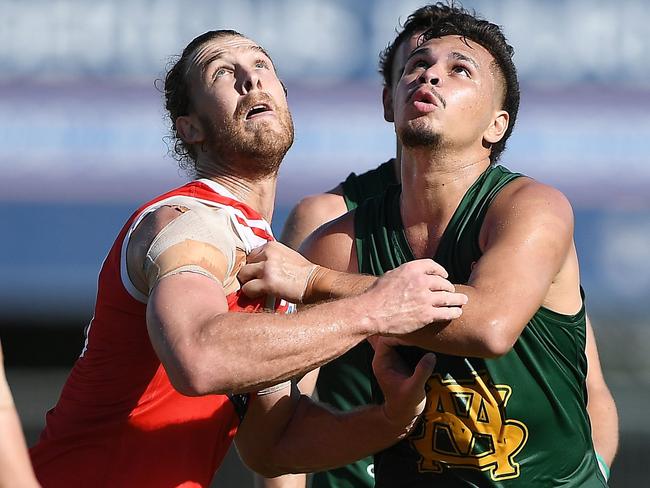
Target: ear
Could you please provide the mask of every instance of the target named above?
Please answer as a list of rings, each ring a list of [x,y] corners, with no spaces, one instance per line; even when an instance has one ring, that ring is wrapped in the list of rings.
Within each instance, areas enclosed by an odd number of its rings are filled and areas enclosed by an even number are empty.
[[[483,139],[490,144],[498,143],[503,137],[508,127],[509,121],[509,114],[505,111],[501,110],[496,112],[495,116],[490,124],[484,133]]]
[[[384,86],[382,94],[382,100],[384,111],[384,117],[385,121],[390,123],[394,122],[394,117],[393,100],[392,91],[390,87]]]
[[[204,131],[200,122],[195,115],[190,115],[186,116],[180,116],[177,118],[175,123],[178,134],[183,141],[188,144],[198,144],[204,142]]]

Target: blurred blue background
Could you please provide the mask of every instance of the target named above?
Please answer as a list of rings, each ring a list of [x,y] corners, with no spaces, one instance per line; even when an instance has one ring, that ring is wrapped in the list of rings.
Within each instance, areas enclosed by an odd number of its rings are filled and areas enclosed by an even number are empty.
[[[126,0],[0,1],[0,195],[4,238],[0,242],[0,325],[9,377],[29,439],[33,441],[82,342],[81,333],[92,314],[98,269],[119,228],[137,205],[163,190],[182,184],[187,179],[167,150],[168,128],[161,95],[153,82],[162,79],[170,62],[195,35],[216,28],[233,28],[257,40],[270,52],[287,87],[297,135],[281,171],[273,227],[278,235],[289,209],[302,196],[332,188],[351,171],[364,171],[394,155],[393,128],[382,119],[378,54],[394,37],[397,24],[425,2],[377,0],[243,0],[236,1]],[[475,0],[462,3],[502,26],[515,51],[522,87],[521,114],[501,163],[561,188],[572,201],[576,215],[576,241],[581,261],[581,274],[607,380],[618,403],[622,435],[621,452],[613,470],[612,486],[639,486],[644,447],[650,443],[650,428],[642,415],[650,398],[650,212],[650,167],[647,163],[650,135],[650,3],[643,0]],[[223,476],[242,476],[229,468]]]

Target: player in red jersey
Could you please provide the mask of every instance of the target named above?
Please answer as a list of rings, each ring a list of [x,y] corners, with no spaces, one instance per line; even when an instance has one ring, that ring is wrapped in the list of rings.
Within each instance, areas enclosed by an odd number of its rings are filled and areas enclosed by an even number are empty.
[[[433,359],[428,355],[414,371],[406,371],[391,350],[382,345],[374,365],[386,397],[385,403],[341,416],[310,401],[285,381],[333,359],[369,336],[406,334],[430,323],[460,316],[465,299],[444,277],[445,271],[431,260],[422,260],[389,274],[359,296],[314,306],[296,314],[237,312],[291,312],[292,305],[272,297],[246,298],[241,291],[260,296],[253,279],[241,289],[236,275],[253,249],[273,239],[268,222],[272,213],[278,165],[293,141],[293,127],[283,87],[266,52],[254,42],[233,31],[211,31],[191,41],[165,79],[166,104],[177,140],[176,151],[188,156],[198,179],[142,205],[127,221],[101,268],[94,318],[88,328],[85,346],[67,381],[56,406],[49,413],[40,442],[30,451],[37,477],[44,486],[208,486],[234,435],[244,461],[266,475],[323,469],[351,461],[392,444],[409,431],[424,405],[424,382],[432,370]],[[292,268],[277,267],[272,278],[292,282],[292,290],[304,303],[317,300],[319,291],[331,287],[319,281],[355,279],[341,273],[324,277],[315,272],[299,282],[291,274]]]

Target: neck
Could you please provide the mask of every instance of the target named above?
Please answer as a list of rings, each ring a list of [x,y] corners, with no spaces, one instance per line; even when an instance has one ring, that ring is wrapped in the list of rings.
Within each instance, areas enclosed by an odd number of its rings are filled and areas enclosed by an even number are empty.
[[[197,176],[201,178],[206,178],[220,184],[228,190],[240,201],[244,203],[260,214],[267,222],[271,223],[274,207],[277,179],[277,173],[275,173],[264,176],[257,175],[253,177],[235,173],[228,168],[218,165],[209,165],[209,171],[206,171],[206,165],[197,164]]]
[[[453,214],[467,190],[490,165],[489,155],[483,151],[463,153],[442,150],[432,153],[429,148],[402,148],[401,157],[402,205],[402,215],[405,226],[428,223],[445,226]]]

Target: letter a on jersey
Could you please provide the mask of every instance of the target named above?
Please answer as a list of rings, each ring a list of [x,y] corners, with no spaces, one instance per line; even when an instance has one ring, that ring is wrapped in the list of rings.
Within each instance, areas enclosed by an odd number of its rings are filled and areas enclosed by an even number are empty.
[[[411,442],[420,455],[419,468],[422,472],[442,472],[443,466],[476,469],[489,472],[492,479],[496,481],[519,477],[519,465],[514,458],[525,444],[528,436],[528,429],[522,422],[505,418],[505,408],[513,390],[508,385],[494,385],[487,376],[475,374],[473,380],[458,382],[454,380],[444,380],[438,375],[433,375],[427,382],[427,403],[424,414],[422,428],[412,438]]]

